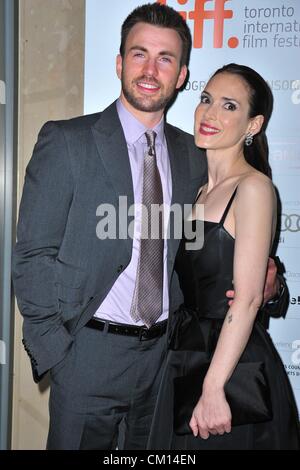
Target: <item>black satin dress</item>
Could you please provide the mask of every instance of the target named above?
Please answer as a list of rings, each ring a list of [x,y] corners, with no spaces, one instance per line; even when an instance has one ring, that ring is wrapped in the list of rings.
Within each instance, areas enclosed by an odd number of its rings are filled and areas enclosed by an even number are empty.
[[[148,449],[204,450],[275,449],[300,449],[298,414],[292,390],[282,362],[268,333],[259,321],[259,314],[249,340],[241,358],[243,362],[260,361],[264,362],[268,380],[270,385],[273,414],[273,420],[264,423],[234,426],[229,434],[211,436],[206,440],[191,435],[177,436],[173,430],[173,378],[193,373],[202,362],[207,362],[213,354],[225,316],[228,310],[228,301],[225,295],[226,290],[232,289],[234,244],[234,240],[224,227],[224,222],[235,195],[236,190],[230,200],[219,223],[204,221],[204,245],[202,249],[186,250],[186,239],[182,239],[177,256],[175,268],[178,274],[181,288],[184,295],[184,303],[172,317],[169,340],[169,350],[148,443]],[[197,221],[191,221],[194,229]]]

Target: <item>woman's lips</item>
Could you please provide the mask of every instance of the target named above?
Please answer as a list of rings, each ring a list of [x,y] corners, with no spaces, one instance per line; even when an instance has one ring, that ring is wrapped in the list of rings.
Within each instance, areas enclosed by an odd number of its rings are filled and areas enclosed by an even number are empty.
[[[199,130],[200,134],[205,135],[214,135],[219,133],[220,131],[220,130],[212,126],[210,126],[206,124],[201,124]]]

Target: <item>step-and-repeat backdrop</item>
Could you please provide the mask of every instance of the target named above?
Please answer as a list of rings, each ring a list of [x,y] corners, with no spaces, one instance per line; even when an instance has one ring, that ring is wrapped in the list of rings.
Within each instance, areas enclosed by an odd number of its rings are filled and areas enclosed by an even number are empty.
[[[267,80],[273,91],[275,104],[272,118],[268,130],[268,135],[270,146],[270,161],[272,166],[274,183],[279,191],[282,208],[281,230],[277,252],[285,266],[285,274],[290,292],[290,306],[285,319],[271,319],[270,333],[283,360],[297,399],[298,407],[300,411],[300,0],[161,0],[166,4],[181,12],[185,17],[193,35],[193,47],[190,64],[190,76],[185,90],[179,94],[178,98],[168,114],[168,121],[189,132],[193,132],[193,112],[199,100],[200,93],[213,71],[226,63],[233,62],[249,65],[258,71]],[[85,74],[85,113],[92,113],[103,109],[120,94],[120,84],[115,72],[115,59],[119,49],[121,24],[127,15],[137,6],[148,1],[138,0],[86,0],[86,51]]]

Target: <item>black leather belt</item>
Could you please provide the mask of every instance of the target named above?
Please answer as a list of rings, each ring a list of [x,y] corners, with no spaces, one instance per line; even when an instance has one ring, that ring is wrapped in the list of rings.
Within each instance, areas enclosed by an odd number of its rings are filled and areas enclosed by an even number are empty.
[[[162,321],[155,324],[151,327],[149,329],[145,326],[137,326],[126,324],[119,323],[103,320],[94,317],[90,319],[86,325],[87,327],[99,330],[104,330],[107,324],[106,330],[107,332],[126,336],[131,336],[138,337],[140,341],[150,340],[151,339],[162,336],[166,332],[167,326],[167,320]]]

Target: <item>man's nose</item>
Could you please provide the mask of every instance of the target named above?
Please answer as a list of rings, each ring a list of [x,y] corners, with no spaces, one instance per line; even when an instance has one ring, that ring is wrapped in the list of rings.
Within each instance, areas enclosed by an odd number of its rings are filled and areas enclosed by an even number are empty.
[[[145,75],[152,76],[157,76],[158,70],[156,60],[152,59],[148,59],[144,65],[144,71]]]

